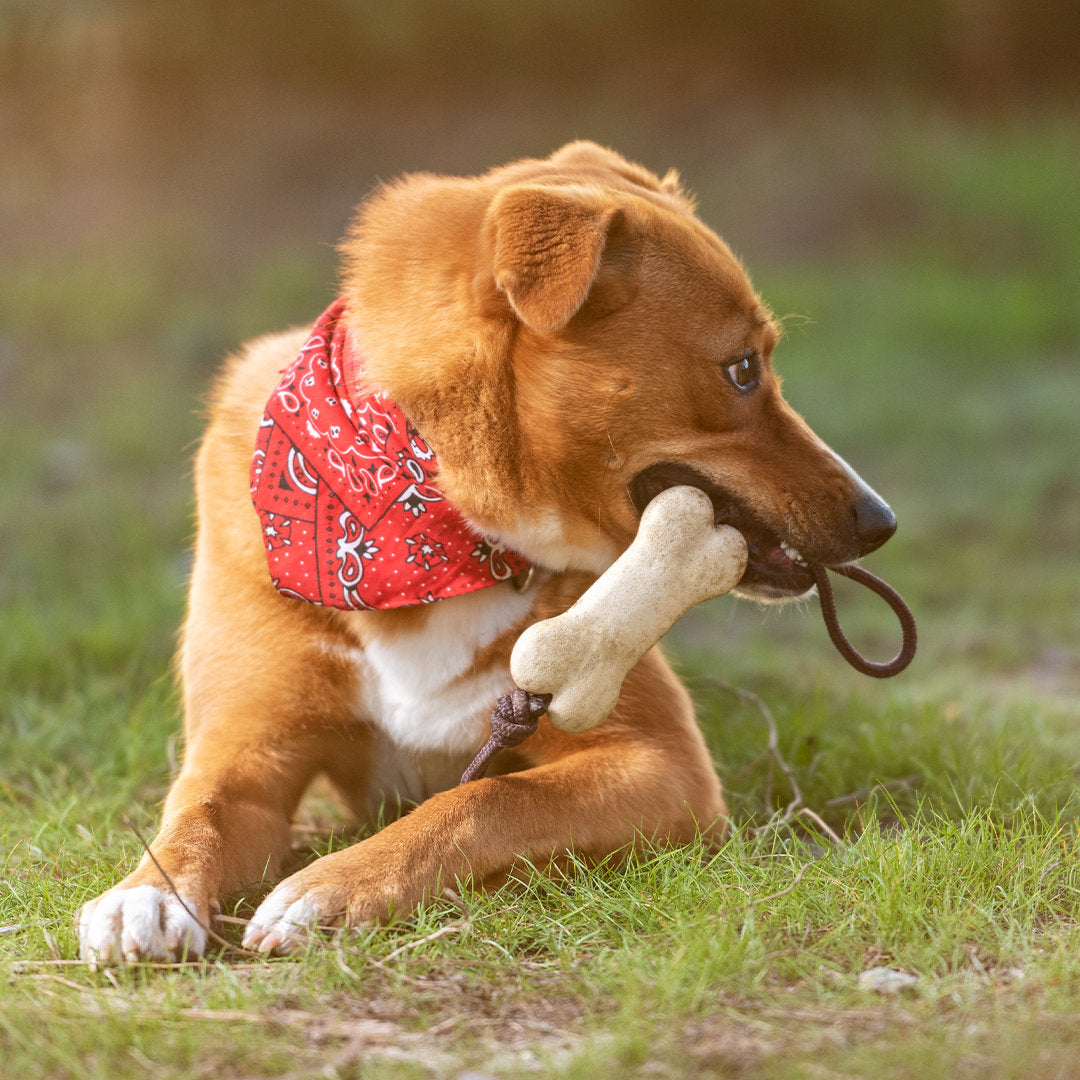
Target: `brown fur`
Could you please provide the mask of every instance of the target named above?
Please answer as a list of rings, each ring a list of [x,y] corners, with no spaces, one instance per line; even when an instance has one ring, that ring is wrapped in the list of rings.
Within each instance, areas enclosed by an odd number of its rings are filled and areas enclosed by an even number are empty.
[[[365,358],[363,378],[398,402],[439,456],[442,491],[482,531],[511,541],[543,569],[528,615],[503,628],[447,686],[449,692],[486,672],[507,672],[509,651],[524,625],[563,610],[634,537],[638,512],[626,493],[635,476],[660,460],[688,465],[740,499],[762,524],[815,560],[841,563],[862,553],[851,506],[867,491],[787,406],[767,363],[779,331],[728,247],[698,220],[674,173],[662,179],[593,144],[577,143],[542,161],[524,161],[473,179],[411,176],[378,192],[363,207],[343,247],[351,330]],[[269,580],[258,522],[248,497],[248,474],[259,417],[283,367],[295,356],[306,334],[299,332],[258,340],[230,362],[213,395],[210,422],[197,462],[198,541],[181,657],[186,743],[183,767],[166,801],[154,857],[203,923],[220,897],[278,875],[289,850],[289,823],[308,784],[323,773],[358,814],[369,818],[398,798],[385,763],[403,755],[420,780],[420,805],[359,844],[314,862],[280,887],[311,902],[312,922],[357,922],[409,910],[459,878],[499,882],[525,858],[542,865],[573,850],[600,859],[645,837],[672,842],[722,833],[725,813],[720,787],[686,693],[656,649],[628,675],[615,713],[591,733],[565,735],[542,720],[538,731],[485,780],[452,786],[484,736],[482,708],[469,713],[466,740],[402,749],[365,708],[363,656],[373,648],[407,648],[431,625],[432,607],[346,614],[282,597]],[[84,952],[115,959],[162,952],[123,915],[94,930],[92,904],[84,914]],[[762,359],[761,386],[742,396],[724,381],[724,364],[752,348]],[[148,857],[116,890],[149,884],[165,892],[160,871]],[[288,949],[296,941],[279,929],[253,939],[264,948]]]

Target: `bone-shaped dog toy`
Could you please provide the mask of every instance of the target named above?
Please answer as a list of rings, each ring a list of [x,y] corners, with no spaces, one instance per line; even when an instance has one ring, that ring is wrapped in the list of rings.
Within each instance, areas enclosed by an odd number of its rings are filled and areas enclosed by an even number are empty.
[[[684,613],[699,602],[730,592],[743,575],[748,554],[743,536],[731,526],[714,526],[712,501],[700,490],[681,485],[661,492],[645,507],[634,542],[564,614],[532,625],[520,636],[512,652],[510,666],[514,683],[531,694],[553,694],[547,715],[554,727],[571,732],[585,731],[601,723],[615,706],[625,675]]]

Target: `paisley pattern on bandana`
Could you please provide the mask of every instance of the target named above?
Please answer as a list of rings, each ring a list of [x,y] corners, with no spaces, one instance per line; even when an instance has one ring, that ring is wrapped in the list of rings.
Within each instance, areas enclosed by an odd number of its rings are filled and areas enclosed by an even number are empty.
[[[296,360],[286,369],[267,406],[260,425],[251,470],[251,496],[260,520],[270,574],[276,588],[286,596],[341,609],[384,609],[428,603],[498,584],[530,566],[527,560],[473,529],[432,483],[438,468],[435,454],[397,406],[378,393],[353,402],[346,387],[345,367],[352,376],[360,360],[348,350],[344,300],[338,300],[321,316]]]

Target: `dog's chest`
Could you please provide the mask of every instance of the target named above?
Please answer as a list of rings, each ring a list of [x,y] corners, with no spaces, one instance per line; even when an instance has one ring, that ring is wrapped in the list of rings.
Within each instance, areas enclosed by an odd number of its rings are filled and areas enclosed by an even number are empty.
[[[509,583],[429,605],[417,627],[387,635],[366,635],[365,645],[352,654],[358,677],[358,716],[375,727],[399,748],[420,752],[473,753],[488,734],[488,718],[497,698],[513,688],[506,654],[477,659],[491,643],[526,620],[532,604],[532,595],[516,591]]]

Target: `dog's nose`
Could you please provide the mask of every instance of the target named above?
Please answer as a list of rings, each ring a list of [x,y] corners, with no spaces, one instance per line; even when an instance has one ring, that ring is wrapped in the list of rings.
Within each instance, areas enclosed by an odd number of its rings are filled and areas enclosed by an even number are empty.
[[[861,493],[854,505],[855,528],[860,548],[861,554],[865,555],[875,550],[885,543],[896,531],[897,523],[895,515],[889,506],[872,491],[868,490]]]

